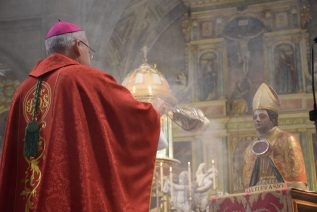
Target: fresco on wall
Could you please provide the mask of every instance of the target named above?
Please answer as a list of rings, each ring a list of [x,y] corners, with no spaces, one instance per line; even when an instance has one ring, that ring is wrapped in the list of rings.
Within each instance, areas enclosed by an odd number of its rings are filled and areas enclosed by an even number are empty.
[[[263,71],[264,67],[263,56],[263,34],[266,30],[262,22],[254,17],[237,17],[227,24],[224,30],[223,35],[226,40],[226,47],[228,54],[229,75],[228,84],[229,85],[228,92],[228,110],[230,114],[241,114],[250,112],[252,95],[257,86],[257,79],[263,79]]]
[[[200,90],[200,99],[201,101],[208,100],[212,100],[217,98],[218,96],[218,87],[217,89],[218,83],[218,66],[217,57],[216,53],[212,52],[209,52],[205,53],[201,56],[199,61],[200,73],[199,72],[201,85]]]
[[[296,60],[294,52],[294,48],[291,45],[287,44],[280,44],[275,48],[274,53],[274,83],[275,81],[274,86],[278,93],[284,94],[297,92],[299,89],[299,78],[298,73],[300,73],[296,68]]]
[[[251,112],[251,102],[252,98],[251,94],[251,88],[252,84],[250,79],[246,76],[245,77],[238,81],[236,81],[235,86],[229,98],[228,99],[228,111],[230,115],[238,114],[242,114],[246,113]]]

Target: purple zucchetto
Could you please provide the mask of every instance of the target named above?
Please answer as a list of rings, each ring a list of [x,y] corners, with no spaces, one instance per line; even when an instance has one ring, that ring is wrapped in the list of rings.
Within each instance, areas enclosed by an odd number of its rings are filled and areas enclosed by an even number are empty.
[[[47,39],[51,37],[64,34],[69,33],[80,31],[82,31],[82,29],[78,26],[74,24],[67,22],[59,20],[58,22],[51,27],[46,36],[46,40]]]

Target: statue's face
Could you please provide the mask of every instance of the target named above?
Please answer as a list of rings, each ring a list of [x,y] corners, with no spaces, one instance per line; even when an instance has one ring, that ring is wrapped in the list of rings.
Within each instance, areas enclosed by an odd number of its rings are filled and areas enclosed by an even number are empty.
[[[274,125],[272,121],[270,119],[268,114],[266,110],[255,110],[254,113],[253,117],[254,125],[256,129],[259,134],[265,134],[274,127]]]

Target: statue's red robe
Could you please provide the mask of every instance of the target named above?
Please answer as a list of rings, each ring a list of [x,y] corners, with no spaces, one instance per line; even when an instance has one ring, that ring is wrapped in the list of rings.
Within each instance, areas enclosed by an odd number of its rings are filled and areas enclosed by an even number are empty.
[[[28,79],[23,82],[14,96],[7,122],[0,168],[0,211],[77,211],[105,211],[118,212],[122,211],[145,212],[149,211],[149,204],[151,187],[156,151],[159,138],[160,126],[159,114],[155,111],[151,104],[138,102],[133,98],[129,91],[120,85],[109,75],[98,70],[81,64],[60,54],[54,54],[39,62],[30,74]],[[32,115],[35,84],[39,76],[43,78],[38,106],[39,110],[38,120],[41,124],[39,148],[39,154],[33,158],[25,158],[23,150],[24,142],[24,130]]]

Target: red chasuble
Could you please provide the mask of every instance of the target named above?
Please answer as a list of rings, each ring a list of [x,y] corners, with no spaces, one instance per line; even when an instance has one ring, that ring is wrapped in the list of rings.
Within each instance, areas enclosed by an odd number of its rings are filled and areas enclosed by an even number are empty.
[[[60,54],[54,54],[39,62],[30,74],[29,78],[23,82],[14,96],[7,122],[0,171],[0,211],[52,211],[56,212],[77,211],[105,211],[118,212],[122,211],[145,212],[149,211],[150,192],[160,128],[159,116],[151,104],[138,102],[132,96],[129,91],[117,83],[110,75],[90,67],[81,64]],[[28,158],[24,157],[24,137],[26,124],[32,119],[34,95],[35,88],[38,76],[43,79],[39,96],[37,120],[40,124],[40,140],[38,144],[39,152],[37,156]]]

